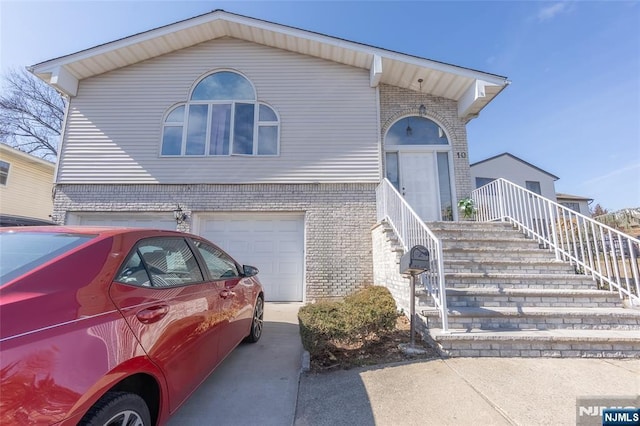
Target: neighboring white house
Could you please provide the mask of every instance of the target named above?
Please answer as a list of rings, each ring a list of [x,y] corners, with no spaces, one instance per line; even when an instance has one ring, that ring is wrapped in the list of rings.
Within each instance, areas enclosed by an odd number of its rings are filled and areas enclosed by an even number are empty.
[[[557,202],[562,205],[586,216],[591,216],[591,214],[589,206],[593,199],[580,196],[561,193],[556,193]]]
[[[343,296],[373,281],[371,227],[376,221],[376,187],[386,175],[425,220],[454,219],[453,205],[471,192],[466,125],[509,84],[505,77],[420,58],[219,10],[32,66],[30,71],[69,97],[57,175],[54,218],[58,223],[136,225],[175,228],[174,210],[186,214],[176,227],[211,238],[241,262],[258,266],[268,300],[311,300]]]
[[[509,153],[503,153],[475,163],[470,164],[472,184],[474,188],[478,188],[498,178],[502,178],[543,196],[553,201],[556,201],[555,181],[560,178],[535,166]]]
[[[53,210],[52,194],[55,164],[31,155],[0,142],[0,213],[9,215],[49,220]]]

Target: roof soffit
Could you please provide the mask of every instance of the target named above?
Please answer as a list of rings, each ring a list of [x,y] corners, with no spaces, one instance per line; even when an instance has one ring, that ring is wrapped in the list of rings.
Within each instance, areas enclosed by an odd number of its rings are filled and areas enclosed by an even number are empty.
[[[371,86],[382,83],[419,91],[417,80],[423,79],[422,92],[459,101],[479,79],[485,87],[495,87],[500,90],[485,90],[485,96],[475,98],[464,110],[459,112],[461,117],[475,115],[509,83],[504,77],[400,53],[244,16],[217,10],[210,13],[151,30],[65,56],[40,63],[29,68],[31,72],[68,95],[75,96],[75,91],[66,88],[77,86],[77,81],[212,40],[229,37],[324,59],[372,71]],[[65,87],[55,86],[52,76],[60,74],[61,67],[67,77]]]

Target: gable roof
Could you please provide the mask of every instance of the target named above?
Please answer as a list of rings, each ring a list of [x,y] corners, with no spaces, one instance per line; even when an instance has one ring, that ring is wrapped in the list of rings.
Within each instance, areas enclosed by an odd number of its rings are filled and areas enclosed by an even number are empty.
[[[567,194],[563,193],[556,193],[556,198],[559,200],[568,200],[581,201],[585,201],[590,202],[588,201],[593,201],[593,199],[576,195]]]
[[[526,165],[545,174],[556,180],[560,178],[536,166],[509,153],[506,152],[501,154],[470,164],[470,168],[480,164],[494,160],[501,157],[505,156],[509,157]]]
[[[40,166],[53,172],[56,166],[55,163],[53,163],[20,150],[4,143],[0,143],[0,154],[2,154],[2,158],[9,158],[5,156],[13,156],[19,158],[28,163],[35,165]]]
[[[229,37],[316,57],[360,68],[369,70],[371,88],[383,83],[458,101],[458,116],[466,120],[472,119],[510,83],[506,77],[418,57],[279,24],[231,13],[219,9],[211,12],[37,64],[27,68],[35,75],[68,96],[75,96],[81,80],[211,40]]]

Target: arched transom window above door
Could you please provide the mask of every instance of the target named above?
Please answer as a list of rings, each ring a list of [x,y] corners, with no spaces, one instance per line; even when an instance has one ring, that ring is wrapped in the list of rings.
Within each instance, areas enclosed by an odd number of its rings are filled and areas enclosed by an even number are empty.
[[[392,125],[387,134],[385,140],[385,145],[448,145],[449,142],[443,129],[438,124],[431,120],[420,116],[409,116],[399,120]]]
[[[188,101],[175,105],[166,113],[163,125],[161,156],[217,156],[236,155],[259,156],[275,156],[279,154],[279,119],[274,109],[265,103],[257,101],[255,89],[249,80],[238,73],[230,71],[217,71],[200,80],[194,88]]]

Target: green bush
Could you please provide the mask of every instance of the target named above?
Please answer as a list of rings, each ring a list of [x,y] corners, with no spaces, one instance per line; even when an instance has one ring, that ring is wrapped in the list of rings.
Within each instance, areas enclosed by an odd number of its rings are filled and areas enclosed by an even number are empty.
[[[321,302],[305,306],[300,309],[298,315],[301,335],[303,346],[314,356],[333,348],[338,344],[358,344],[365,345],[367,340],[374,335],[378,335],[394,330],[398,314],[394,299],[385,287],[371,286],[358,291],[347,297],[341,302]]]

